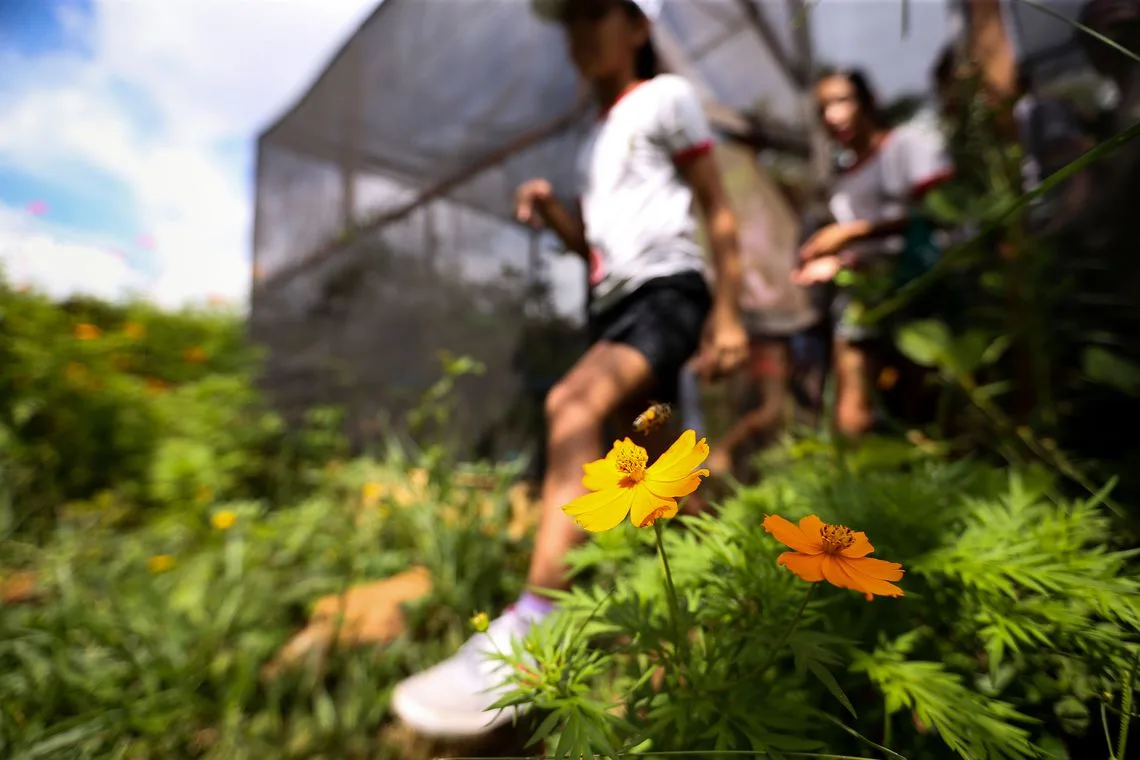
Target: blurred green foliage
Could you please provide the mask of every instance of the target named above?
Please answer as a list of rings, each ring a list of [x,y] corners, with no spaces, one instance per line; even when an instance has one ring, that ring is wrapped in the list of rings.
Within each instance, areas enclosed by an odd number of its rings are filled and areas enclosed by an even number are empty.
[[[61,511],[114,508],[123,520],[135,520],[147,509],[212,500],[267,497],[274,503],[301,495],[309,480],[308,463],[321,462],[345,452],[336,413],[316,409],[301,430],[288,431],[255,388],[258,355],[245,339],[242,315],[217,311],[164,312],[143,303],[119,306],[78,298],[57,305],[39,293],[0,288],[0,531],[42,536],[53,528]]]

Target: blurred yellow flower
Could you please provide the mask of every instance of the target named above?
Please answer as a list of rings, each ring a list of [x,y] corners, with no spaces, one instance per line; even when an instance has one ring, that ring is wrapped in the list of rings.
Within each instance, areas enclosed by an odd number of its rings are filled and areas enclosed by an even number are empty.
[[[135,340],[140,340],[145,336],[146,332],[145,326],[137,322],[126,322],[123,326],[123,334],[130,339]]]
[[[474,630],[479,633],[485,632],[489,626],[489,616],[484,612],[477,612],[471,619],[471,624]]]
[[[222,531],[226,531],[233,527],[237,521],[237,516],[233,511],[227,510],[222,510],[214,514],[211,518],[211,524],[215,530]]]
[[[198,345],[187,349],[184,353],[184,360],[190,363],[202,363],[206,361],[207,355],[204,349]]]
[[[397,505],[401,507],[407,507],[417,502],[415,493],[405,485],[398,485],[393,491],[393,498]]]
[[[429,475],[426,469],[422,468],[414,468],[409,471],[409,479],[413,486],[420,489],[426,488],[429,481]]]
[[[148,571],[154,574],[160,574],[170,571],[175,566],[175,557],[165,554],[161,554],[150,557],[147,561],[147,567]]]
[[[78,323],[74,329],[74,337],[79,340],[85,341],[97,339],[101,336],[101,330],[96,326],[89,323]]]
[[[371,481],[363,485],[361,491],[361,500],[365,506],[373,506],[381,499],[385,492],[385,486],[379,482]]]
[[[653,465],[648,466],[648,452],[627,438],[616,442],[605,458],[585,465],[582,483],[591,492],[563,506],[563,510],[582,528],[591,532],[602,532],[614,528],[629,515],[636,527],[652,526],[657,519],[674,517],[677,512],[676,499],[691,494],[710,473],[707,469],[697,469],[709,455],[709,447],[704,437],[698,441],[694,430],[686,430]]]

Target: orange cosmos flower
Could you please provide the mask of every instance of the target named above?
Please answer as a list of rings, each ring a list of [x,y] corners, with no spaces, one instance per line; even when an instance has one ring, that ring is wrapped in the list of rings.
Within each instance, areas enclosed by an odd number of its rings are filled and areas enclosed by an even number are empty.
[[[100,329],[95,325],[87,323],[78,323],[74,329],[74,337],[79,340],[85,341],[94,340],[100,337],[101,333]]]
[[[146,387],[148,391],[153,394],[159,394],[165,392],[169,387],[168,383],[160,379],[154,378],[148,378],[146,381]]]
[[[184,360],[190,363],[202,363],[206,361],[207,355],[204,349],[198,345],[187,349],[184,353]]]
[[[827,524],[814,515],[803,518],[798,526],[779,516],[769,515],[763,520],[764,529],[792,550],[779,555],[778,564],[787,568],[803,580],[810,582],[826,581],[835,586],[863,593],[870,602],[874,595],[895,597],[902,596],[904,592],[889,581],[899,581],[904,573],[900,564],[867,557],[875,550],[864,533],[853,531],[845,526]]]
[[[123,333],[128,339],[137,340],[144,338],[146,332],[145,327],[143,324],[136,322],[126,322],[123,326]]]
[[[628,514],[637,527],[650,527],[657,519],[675,517],[678,507],[675,499],[692,494],[709,473],[708,469],[695,469],[709,456],[709,446],[704,438],[697,441],[695,432],[687,429],[677,440],[652,466],[648,466],[648,451],[629,440],[616,441],[606,458],[584,465],[585,474],[581,482],[591,492],[565,505],[563,509],[579,527],[591,532],[603,532],[616,527]]]

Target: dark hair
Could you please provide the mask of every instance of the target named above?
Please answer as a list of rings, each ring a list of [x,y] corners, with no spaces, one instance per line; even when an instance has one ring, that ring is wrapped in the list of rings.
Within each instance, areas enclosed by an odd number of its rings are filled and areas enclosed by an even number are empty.
[[[1089,0],[1082,9],[1078,18],[1078,22],[1091,30],[1107,37],[1128,50],[1135,47],[1140,37],[1140,0]],[[1106,45],[1102,42],[1078,30],[1078,43],[1092,60],[1094,67],[1098,69],[1115,68],[1124,63],[1124,59],[1120,52]]]
[[[949,44],[944,47],[937,60],[933,72],[934,81],[937,87],[942,88],[952,83],[955,78],[957,64],[958,54],[953,44]]]
[[[659,58],[651,39],[645,42],[637,51],[635,55],[635,76],[641,80],[647,80],[656,77],[660,72]],[[648,22],[640,8],[633,0],[623,0],[622,8],[632,20],[642,20]]]
[[[818,75],[816,80],[817,84],[832,77],[840,77],[846,79],[852,87],[857,102],[861,110],[872,122],[877,127],[886,127],[886,121],[879,106],[878,101],[867,75],[862,69],[854,67],[825,70]]]
[[[1136,0],[1088,0],[1082,8],[1078,18],[1079,23],[1099,33],[1110,37],[1114,26],[1132,26],[1140,22],[1140,3]],[[1085,44],[1104,44],[1091,38],[1085,34],[1078,35]]]

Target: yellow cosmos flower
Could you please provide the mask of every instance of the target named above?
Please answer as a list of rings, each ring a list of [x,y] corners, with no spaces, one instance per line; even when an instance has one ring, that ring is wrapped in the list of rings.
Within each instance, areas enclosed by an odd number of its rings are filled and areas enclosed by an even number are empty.
[[[384,485],[378,482],[371,481],[364,484],[361,489],[361,500],[365,506],[374,506],[385,495],[386,489]]]
[[[678,507],[675,499],[691,494],[709,474],[708,469],[696,469],[709,456],[709,447],[704,437],[698,441],[694,430],[686,430],[668,450],[652,465],[647,467],[648,451],[629,440],[617,441],[604,459],[585,465],[582,483],[591,492],[565,505],[563,509],[579,527],[591,532],[602,532],[615,528],[628,514],[637,527],[650,527],[657,519],[675,517]]]
[[[224,510],[216,513],[212,516],[211,521],[212,527],[216,530],[224,532],[233,527],[237,521],[237,515],[232,511],[228,510]]]
[[[147,561],[147,567],[148,571],[154,574],[160,574],[170,571],[175,566],[175,560],[172,555],[161,554],[150,557]]]

